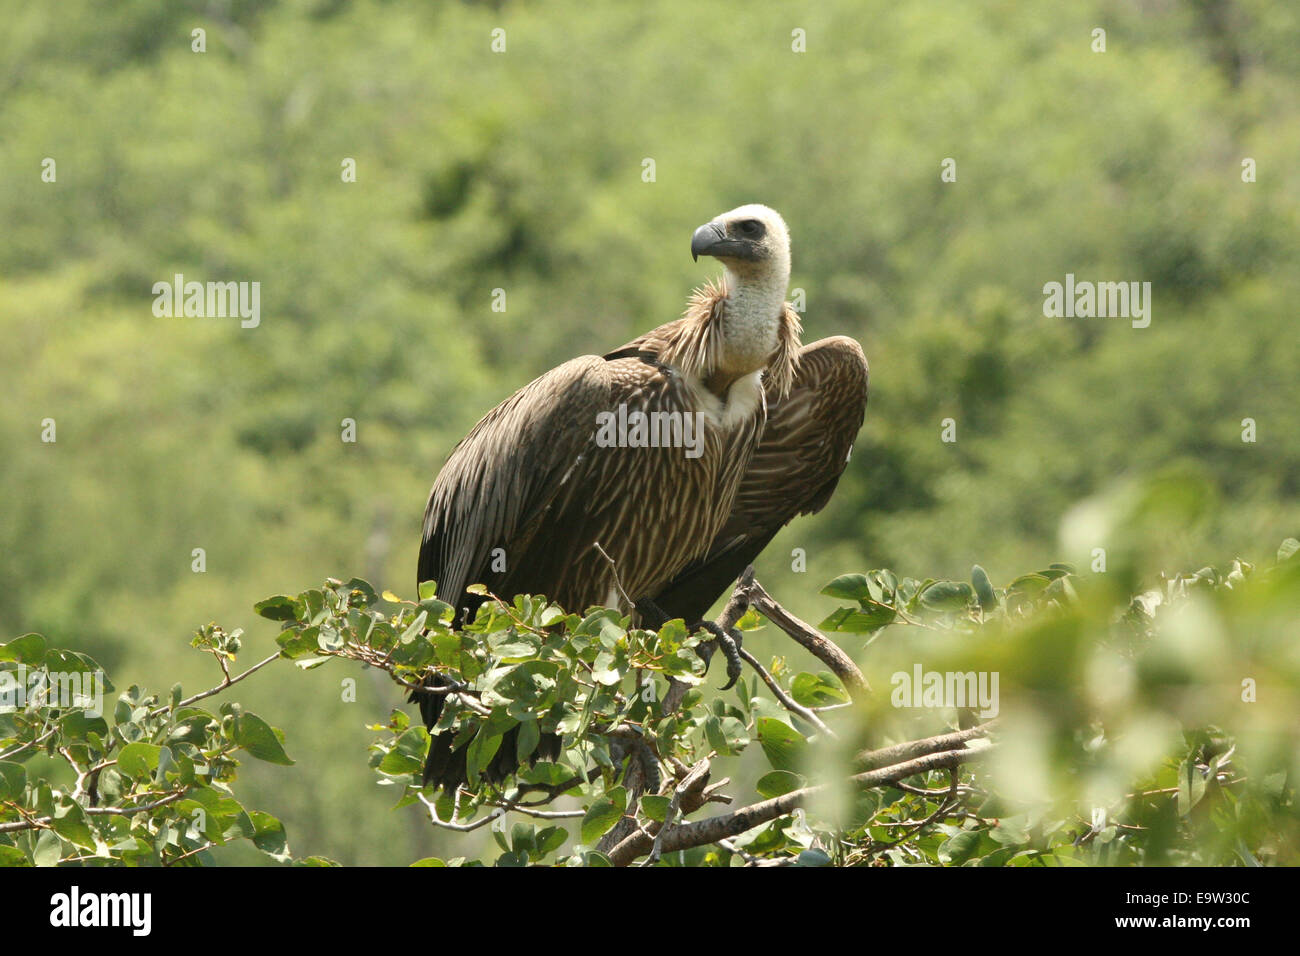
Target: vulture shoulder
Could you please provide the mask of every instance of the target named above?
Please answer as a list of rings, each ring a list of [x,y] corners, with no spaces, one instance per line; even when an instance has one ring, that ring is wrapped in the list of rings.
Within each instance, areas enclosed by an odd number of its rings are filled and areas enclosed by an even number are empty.
[[[425,511],[418,569],[419,582],[436,580],[440,598],[462,608],[466,586],[476,583],[491,583],[492,550],[508,542],[516,555],[527,548],[529,535],[537,530],[540,517],[584,460],[595,432],[597,412],[610,407],[614,381],[608,361],[590,354],[570,360],[529,383],[489,412],[454,449],[432,487]]]

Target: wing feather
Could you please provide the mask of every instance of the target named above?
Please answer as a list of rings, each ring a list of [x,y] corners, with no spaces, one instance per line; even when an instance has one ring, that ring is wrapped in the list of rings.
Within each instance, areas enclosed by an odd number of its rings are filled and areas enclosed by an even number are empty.
[[[612,383],[608,362],[597,356],[582,356],[561,365],[522,388],[487,414],[454,449],[431,489],[424,517],[418,576],[420,581],[436,580],[440,597],[462,608],[467,585],[492,582],[492,549],[508,545],[516,557],[525,550],[539,523],[536,519],[583,463],[593,439],[597,412],[610,406]],[[544,581],[535,590],[546,591]]]

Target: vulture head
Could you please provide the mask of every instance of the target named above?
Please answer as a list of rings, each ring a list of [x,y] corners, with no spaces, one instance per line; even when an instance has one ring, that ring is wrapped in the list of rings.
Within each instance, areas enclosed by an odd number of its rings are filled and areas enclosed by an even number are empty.
[[[702,255],[714,257],[723,263],[729,271],[739,277],[754,277],[766,275],[788,279],[790,264],[790,244],[786,223],[775,210],[760,204],[747,204],[725,213],[696,229],[691,241],[691,254],[696,261]]]

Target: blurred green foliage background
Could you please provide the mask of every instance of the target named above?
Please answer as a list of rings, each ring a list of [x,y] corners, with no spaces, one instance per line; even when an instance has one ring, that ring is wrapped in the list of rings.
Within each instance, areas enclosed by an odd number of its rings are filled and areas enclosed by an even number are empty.
[[[862,340],[873,369],[868,421],[837,495],[824,513],[789,527],[761,559],[758,575],[787,606],[815,622],[834,606],[816,590],[838,572],[886,565],[919,577],[965,577],[978,560],[998,583],[1048,561],[1090,562],[1057,538],[1062,518],[1076,502],[1134,476],[1191,475],[1205,498],[1156,559],[1176,571],[1231,557],[1264,558],[1300,526],[1300,410],[1295,323],[1300,291],[1300,8],[1266,0],[953,4],[817,3],[411,3],[326,0],[76,0],[32,5],[3,0],[0,35],[0,333],[6,396],[0,410],[0,635],[35,632],[98,657],[119,681],[197,690],[216,681],[187,639],[203,620],[245,627],[254,660],[275,632],[250,612],[256,599],[352,574],[412,594],[423,497],[447,452],[484,412],[519,386],[572,355],[605,350],[677,315],[690,289],[717,270],[688,258],[692,228],[740,202],[765,202],[784,213],[794,238],[794,286],[806,290],[806,339],[845,333]],[[346,863],[404,863],[440,849],[415,809],[396,814],[364,765],[369,724],[401,701],[386,680],[360,678],[356,704],[342,701],[340,672],[327,668],[284,682],[250,680],[238,698],[285,730],[296,768],[248,767],[245,796],[284,819],[295,855],[321,853]],[[1043,284],[1078,278],[1153,283],[1152,323],[1043,317]],[[194,280],[260,281],[262,320],[154,318],[151,286],[179,272]],[[791,572],[791,548],[807,550],[807,573]],[[340,441],[342,419],[357,420],[357,443]],[[957,182],[940,182],[940,163],[955,158]],[[191,571],[192,548],[206,549],[207,572]],[[57,421],[57,443],[40,441],[44,418]],[[191,52],[192,29],[206,29],[206,53]],[[946,417],[957,421],[957,442],[939,441]],[[1242,419],[1256,420],[1257,442],[1242,442]],[[1257,162],[1258,182],[1241,181],[1245,157]],[[41,181],[44,158],[57,161],[57,182]],[[343,159],[356,159],[357,182],[342,182]],[[1106,53],[1092,52],[1095,27],[1106,29]],[[806,31],[806,53],[792,51],[793,29]],[[507,291],[507,311],[491,311],[496,288]],[[505,29],[506,52],[490,49],[495,28]]]

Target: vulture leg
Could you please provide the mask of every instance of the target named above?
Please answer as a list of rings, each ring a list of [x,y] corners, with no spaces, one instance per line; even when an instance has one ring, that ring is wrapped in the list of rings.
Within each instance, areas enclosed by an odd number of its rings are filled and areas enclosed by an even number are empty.
[[[706,673],[715,646],[721,649],[727,661],[726,672],[729,680],[721,690],[730,689],[740,677],[743,665],[739,652],[744,640],[742,634],[735,628],[725,630],[714,622],[702,618],[688,625],[688,634],[702,629],[708,631],[715,639],[701,647]],[[674,616],[669,614],[652,599],[641,599],[635,606],[644,624],[656,630]]]
[[[687,566],[653,601],[667,618],[701,619],[784,525],[798,515],[818,512],[826,505],[845,467],[864,418],[868,391],[868,364],[859,344],[851,338],[836,335],[801,348],[793,386],[785,400],[767,392],[768,416],[761,443],[749,463],[728,518],[704,557]]]
[[[727,630],[714,622],[702,619],[694,626],[706,630],[713,635],[717,646],[721,649],[727,661],[726,670],[728,681],[721,689],[727,690],[734,686],[742,672],[742,662],[739,653],[743,638],[740,632],[734,628]]]

